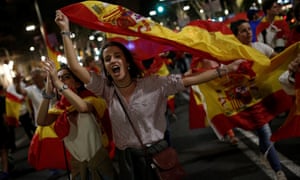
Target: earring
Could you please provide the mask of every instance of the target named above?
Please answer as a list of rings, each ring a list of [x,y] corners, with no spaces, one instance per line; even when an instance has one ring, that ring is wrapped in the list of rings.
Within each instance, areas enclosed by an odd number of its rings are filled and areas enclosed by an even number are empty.
[[[130,66],[128,66],[128,70],[130,70]]]

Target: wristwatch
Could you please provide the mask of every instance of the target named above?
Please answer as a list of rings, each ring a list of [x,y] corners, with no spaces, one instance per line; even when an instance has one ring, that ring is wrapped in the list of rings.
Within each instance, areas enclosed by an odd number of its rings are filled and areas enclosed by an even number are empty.
[[[59,88],[59,92],[61,92],[69,88],[68,87],[66,84],[63,84],[61,88]]]

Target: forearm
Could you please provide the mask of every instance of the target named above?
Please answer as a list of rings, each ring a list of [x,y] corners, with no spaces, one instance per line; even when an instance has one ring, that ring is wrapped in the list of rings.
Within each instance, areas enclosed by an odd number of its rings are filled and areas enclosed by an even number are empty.
[[[44,98],[41,103],[39,107],[38,113],[37,116],[37,124],[41,126],[46,126],[52,124],[52,121],[53,123],[55,119],[51,119],[49,115],[48,116],[48,111],[49,107],[50,99],[46,99]]]
[[[219,68],[221,67],[214,69],[210,69],[206,71],[199,73],[190,75],[183,78],[183,83],[185,87],[187,87],[193,85],[204,83],[217,78],[220,78],[227,75],[228,73],[228,69],[226,68]]]
[[[84,82],[85,84],[89,83],[90,79],[90,75],[88,71],[78,63],[77,59],[77,55],[75,49],[74,49],[72,41],[69,35],[65,34],[62,34],[62,38],[64,46],[66,58],[69,66],[72,71],[76,76],[80,78],[80,80]],[[67,31],[63,31],[61,32],[65,32]]]
[[[15,85],[16,89],[16,92],[23,95],[24,96],[28,95],[27,94],[27,92],[21,87],[21,83],[16,83],[16,87]]]
[[[64,96],[75,108],[78,112],[87,112],[89,111],[89,107],[87,103],[88,102],[86,102],[74,92],[70,89],[69,88],[61,91],[61,92]],[[61,89],[62,85],[63,87],[63,82],[62,82],[59,80],[58,80],[54,82],[56,89]]]

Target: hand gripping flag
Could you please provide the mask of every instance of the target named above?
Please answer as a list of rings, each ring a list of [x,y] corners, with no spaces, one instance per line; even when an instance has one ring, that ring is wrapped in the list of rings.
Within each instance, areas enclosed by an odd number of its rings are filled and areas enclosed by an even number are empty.
[[[288,48],[272,59],[271,60],[271,65],[263,70],[261,73],[254,78],[250,78],[242,74],[238,74],[234,73],[220,79],[217,79],[204,84],[198,85],[205,98],[207,118],[208,118],[211,125],[217,133],[218,137],[222,137],[228,130],[237,127],[247,130],[253,130],[272,120],[277,115],[288,110],[292,107],[292,98],[283,91],[278,79],[278,78],[287,68],[290,61],[294,59],[299,51],[299,43]]]
[[[199,54],[197,55],[212,57],[221,61],[229,61],[242,58],[243,59],[254,61],[253,67],[255,71],[259,71],[263,67],[269,65],[269,61],[267,57],[263,55],[256,50],[242,44],[232,35],[224,34],[220,32],[210,32],[205,28],[197,26],[189,25],[185,27],[179,32],[173,31],[130,10],[121,6],[111,4],[99,1],[86,1],[73,4],[61,8],[62,12],[66,14],[72,22],[76,23],[85,27],[106,32],[138,37],[157,42],[162,44],[167,45],[191,54]]]

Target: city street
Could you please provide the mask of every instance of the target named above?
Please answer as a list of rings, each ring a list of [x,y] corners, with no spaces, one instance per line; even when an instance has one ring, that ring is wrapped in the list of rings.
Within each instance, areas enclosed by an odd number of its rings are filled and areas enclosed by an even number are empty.
[[[191,130],[188,127],[188,105],[188,96],[184,93],[176,96],[176,110],[177,120],[171,120],[171,133],[173,146],[177,149],[181,163],[188,174],[187,180],[209,179],[214,180],[271,180],[275,179],[275,175],[268,165],[268,163],[259,152],[257,145],[257,137],[251,133],[238,129],[235,131],[240,141],[238,146],[231,146],[229,143],[218,140],[211,128]],[[27,164],[27,152],[29,142],[22,128],[17,128],[17,144],[18,148],[16,152],[12,154],[15,165],[15,169],[11,179],[25,180],[29,180],[35,179],[39,180],[54,179],[64,180],[68,179],[64,171],[58,173],[63,177],[51,178],[49,170],[40,171],[36,171]],[[285,172],[289,180],[296,180],[300,179],[300,167],[299,138],[277,142],[275,145],[279,153],[281,162]],[[272,129],[277,127],[282,123],[283,119],[279,118],[271,122]]]

